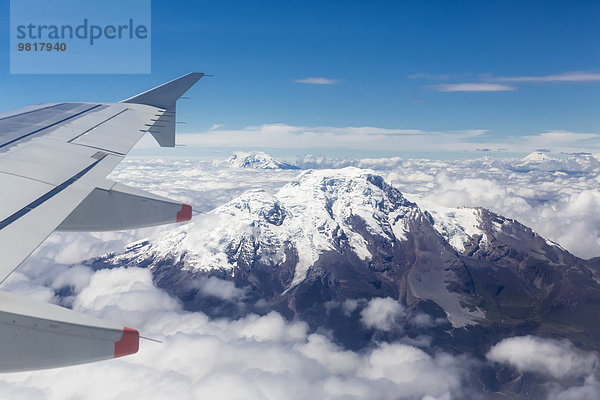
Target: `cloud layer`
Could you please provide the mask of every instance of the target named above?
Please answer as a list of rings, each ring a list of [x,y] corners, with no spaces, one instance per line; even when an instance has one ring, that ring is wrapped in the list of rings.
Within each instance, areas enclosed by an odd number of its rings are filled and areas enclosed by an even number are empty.
[[[309,332],[304,322],[286,322],[277,312],[261,316],[252,315],[236,320],[212,320],[203,314],[182,311],[178,301],[153,285],[150,271],[138,268],[88,271],[86,286],[78,287],[77,273],[70,274],[72,280],[63,278],[63,284],[74,284],[76,293],[72,302],[75,310],[92,314],[105,319],[136,326],[143,335],[162,340],[162,344],[143,341],[139,353],[135,356],[88,365],[44,371],[0,375],[0,397],[15,399],[114,399],[133,396],[146,399],[238,399],[304,399],[309,398],[332,399],[418,399],[422,397],[447,399],[461,391],[461,381],[466,370],[460,359],[442,353],[432,356],[415,347],[399,343],[382,343],[361,354],[340,348],[323,335]]]
[[[177,140],[189,150],[211,148],[280,149],[304,149],[317,147],[326,150],[386,151],[397,148],[400,154],[421,153],[430,154],[435,153],[442,154],[455,153],[466,154],[484,149],[491,151],[519,153],[528,152],[541,148],[545,148],[555,153],[566,152],[600,151],[600,134],[593,132],[575,132],[560,130],[551,130],[527,133],[521,136],[500,137],[489,131],[480,127],[457,130],[427,130],[407,128],[385,128],[365,126],[336,127],[320,126],[313,127],[282,124],[265,124],[235,129],[228,129],[222,126],[199,133],[181,134]],[[477,86],[448,87],[442,89],[446,91],[488,90]],[[154,143],[140,144],[139,149],[156,147]]]
[[[101,234],[54,234],[1,288],[19,292],[139,329],[144,336],[162,340],[163,345],[143,340],[139,354],[132,357],[65,369],[0,375],[0,397],[15,399],[114,399],[133,396],[148,399],[232,399],[241,397],[251,399],[432,399],[477,398],[477,388],[464,387],[468,374],[479,367],[476,360],[427,349],[427,342],[379,342],[362,351],[352,351],[339,347],[323,332],[311,333],[303,321],[288,322],[280,314],[250,315],[237,320],[211,319],[204,314],[183,311],[179,302],[153,285],[150,271],[138,268],[95,271],[78,263],[81,259],[111,251],[121,251],[128,242],[154,235],[155,229]],[[314,156],[298,159],[300,166],[324,167],[353,165],[377,170],[412,199],[421,198],[451,206],[470,205],[485,206],[524,223],[581,255],[600,255],[600,190],[600,161],[591,155],[577,155],[566,159],[535,162],[484,159],[452,162],[396,159],[331,160]],[[295,176],[298,172],[247,170],[225,166],[222,161],[133,159],[124,161],[110,178],[167,196],[184,199],[205,211],[237,196],[244,190],[259,188],[272,192]],[[547,377],[548,399],[597,399],[600,395],[598,355],[580,351],[568,342],[529,337],[507,338],[489,349],[488,360],[524,374],[538,373]],[[367,301],[356,299],[342,304],[349,314],[358,310],[362,323],[376,331],[388,331],[404,324],[431,326],[436,323],[427,314],[408,315],[400,304],[389,297]],[[217,278],[197,282],[200,292],[227,300],[245,295],[241,290]]]

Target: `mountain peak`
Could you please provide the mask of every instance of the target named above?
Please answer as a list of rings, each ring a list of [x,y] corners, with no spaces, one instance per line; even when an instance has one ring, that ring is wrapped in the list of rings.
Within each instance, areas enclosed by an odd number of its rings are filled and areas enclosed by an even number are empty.
[[[209,276],[233,281],[239,287],[247,288],[249,298],[268,300],[273,307],[282,307],[292,313],[308,312],[321,301],[367,298],[388,296],[401,300],[408,308],[436,306],[454,328],[504,321],[503,315],[513,315],[511,291],[517,290],[527,313],[535,311],[527,307],[537,298],[560,302],[569,294],[580,271],[593,274],[581,261],[516,221],[508,219],[482,208],[448,208],[418,200],[423,208],[405,198],[401,192],[372,171],[350,167],[336,170],[306,170],[275,193],[262,190],[249,191],[188,224],[131,246],[122,254],[106,256],[103,261],[117,266],[141,265],[152,269],[159,284],[178,287],[184,297],[202,302],[202,298],[190,293],[189,280]],[[565,284],[556,277],[564,273],[572,273],[574,278]]]
[[[305,279],[309,270],[324,252],[341,252],[364,261],[370,260],[372,256],[366,236],[383,237],[389,244],[406,240],[409,228],[408,219],[420,213],[417,206],[405,199],[401,193],[373,172],[351,167],[337,170],[309,170],[303,172],[273,195],[261,190],[249,191],[212,211],[204,218],[198,218],[191,223],[161,235],[138,256],[153,256],[157,260],[178,260],[186,270],[195,271],[223,270],[232,273],[243,264],[249,266],[258,261],[266,265],[276,265],[294,260],[292,268],[293,278],[285,284],[287,288],[293,287]]]
[[[544,153],[540,151],[535,151],[530,153],[530,154],[523,158],[523,161],[534,162],[540,162],[553,160],[554,159],[550,157]]]
[[[233,166],[241,168],[266,169],[299,169],[297,166],[277,160],[268,154],[263,152],[236,152],[229,158],[228,163]]]

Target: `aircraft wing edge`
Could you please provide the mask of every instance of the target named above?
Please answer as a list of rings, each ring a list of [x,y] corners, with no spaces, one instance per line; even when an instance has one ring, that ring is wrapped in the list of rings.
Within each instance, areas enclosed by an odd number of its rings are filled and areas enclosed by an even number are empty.
[[[192,216],[192,209],[189,205],[118,183],[108,181],[103,187],[96,187],[71,213],[56,229],[57,231],[88,232],[110,231],[131,229],[189,221]]]
[[[17,294],[0,291],[0,353],[0,372],[12,372],[61,367],[115,358],[137,353],[139,349],[139,335],[138,331],[51,304],[38,301]]]

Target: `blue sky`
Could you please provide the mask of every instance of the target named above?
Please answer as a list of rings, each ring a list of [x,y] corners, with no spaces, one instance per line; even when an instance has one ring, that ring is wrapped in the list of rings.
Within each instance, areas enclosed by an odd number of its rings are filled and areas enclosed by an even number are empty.
[[[216,75],[202,80],[180,105],[181,131],[190,133],[225,130],[225,134],[253,135],[263,127],[282,127],[296,137],[308,131],[327,132],[322,128],[372,127],[385,129],[376,135],[380,140],[357,140],[357,144],[349,144],[353,139],[343,129],[320,145],[320,135],[308,135],[306,148],[335,150],[335,140],[343,150],[392,153],[423,152],[430,141],[439,144],[434,150],[443,153],[445,140],[450,142],[447,152],[478,149],[506,149],[504,153],[528,152],[539,146],[558,151],[600,151],[597,138],[600,100],[600,23],[600,3],[596,1],[462,1],[458,2],[440,1],[257,1],[152,1],[152,74],[143,75],[9,75],[9,1],[2,0],[1,23],[0,109],[7,110],[30,104],[50,101],[97,100],[117,101],[190,71],[200,71]],[[235,143],[187,137],[190,144],[235,147]],[[306,78],[324,78],[333,84],[298,83]],[[271,138],[267,135],[266,142],[254,141],[258,147],[269,147]],[[285,135],[273,147],[286,148]],[[289,145],[297,151],[301,143]]]

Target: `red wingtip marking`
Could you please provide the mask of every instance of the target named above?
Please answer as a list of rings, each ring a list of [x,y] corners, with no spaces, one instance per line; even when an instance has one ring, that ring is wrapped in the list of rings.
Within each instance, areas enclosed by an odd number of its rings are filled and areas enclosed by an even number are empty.
[[[137,353],[139,349],[139,333],[137,330],[125,327],[124,326],[123,333],[121,339],[117,342],[115,342],[114,358],[120,357],[128,355]]]
[[[177,211],[176,222],[183,222],[191,220],[192,216],[192,208],[191,206],[186,204],[182,204],[181,210],[178,213]]]

